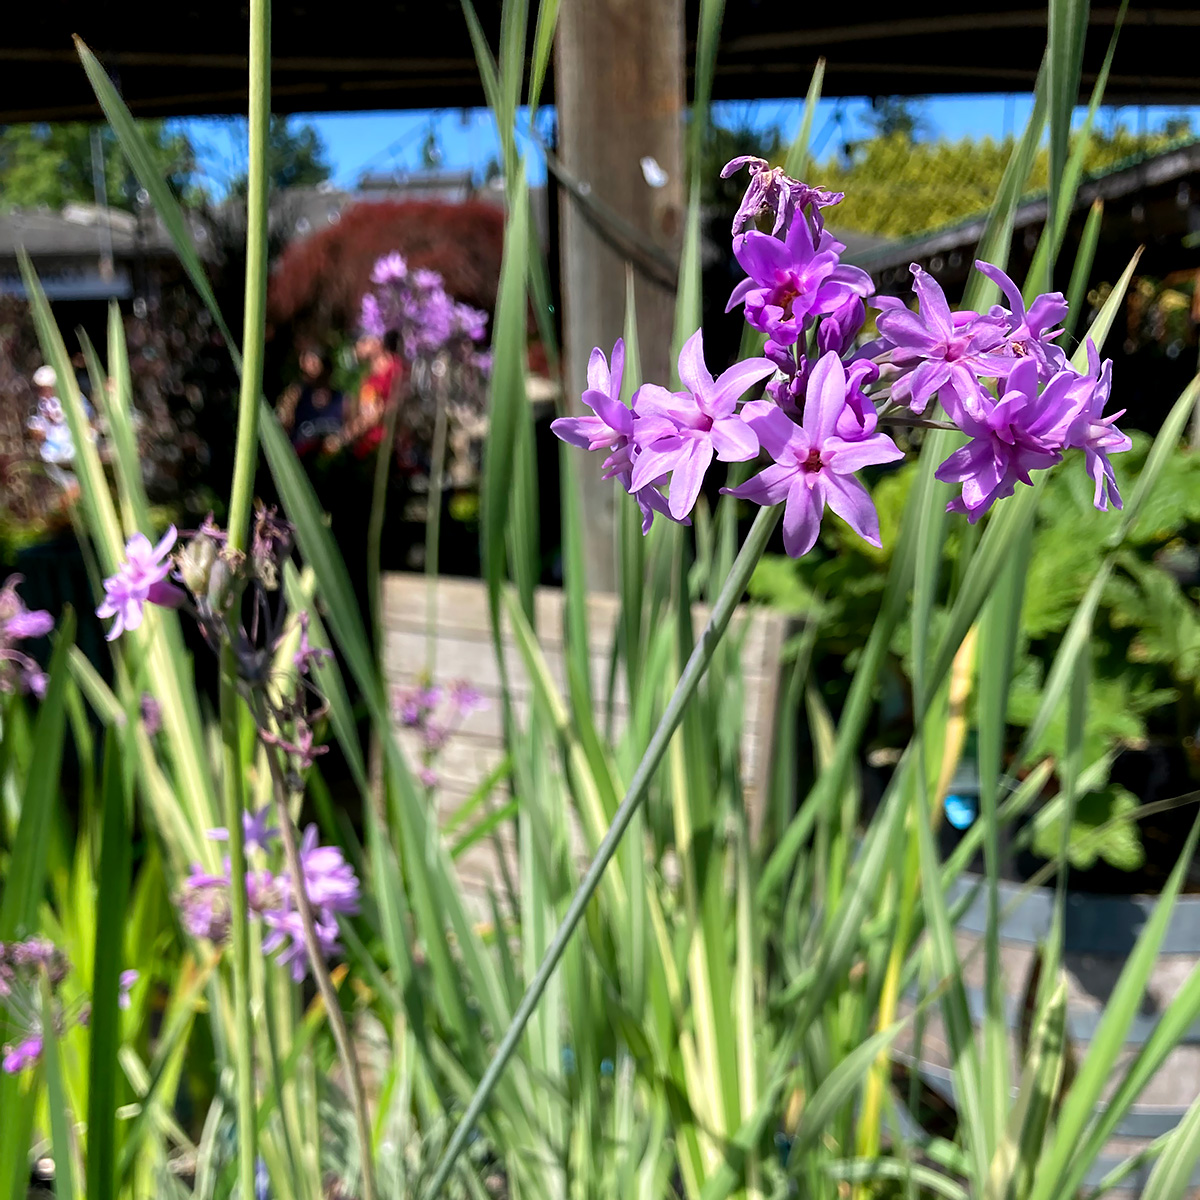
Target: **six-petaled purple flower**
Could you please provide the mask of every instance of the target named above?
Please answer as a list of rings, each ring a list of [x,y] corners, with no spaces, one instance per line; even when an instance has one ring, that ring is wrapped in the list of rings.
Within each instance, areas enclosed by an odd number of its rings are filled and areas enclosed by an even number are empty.
[[[140,532],[133,535],[126,544],[126,557],[114,575],[104,580],[106,598],[95,611],[100,618],[115,618],[106,638],[111,641],[126,631],[138,628],[142,622],[145,605],[149,603],[167,607],[177,607],[184,597],[182,591],[167,580],[171,567],[169,555],[178,534],[173,524],[156,545],[152,545],[147,537]]]
[[[782,410],[767,401],[755,402],[746,418],[773,463],[730,494],[764,505],[784,504],[783,535],[786,552],[797,558],[807,553],[816,542],[824,509],[828,507],[865,540],[880,545],[878,519],[870,494],[854,474],[865,467],[895,461],[904,455],[889,436],[875,432],[850,441],[838,435],[837,428],[848,407],[848,382],[844,366],[832,350],[816,363],[809,379],[801,424],[794,423]]]

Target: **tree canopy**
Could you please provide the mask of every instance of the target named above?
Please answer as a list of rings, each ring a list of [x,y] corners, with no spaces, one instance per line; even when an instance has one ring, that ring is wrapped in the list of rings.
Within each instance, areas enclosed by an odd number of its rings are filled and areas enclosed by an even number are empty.
[[[109,127],[98,127],[84,123],[13,125],[0,128],[0,205],[7,207],[35,207],[44,205],[57,210],[69,203],[94,202],[92,130],[99,128],[104,184],[108,205],[129,210],[135,203],[137,185]],[[169,127],[165,121],[144,121],[140,126],[163,176],[180,199],[191,199],[196,165],[193,147],[186,135]]]
[[[829,216],[835,227],[895,238],[912,237],[975,216],[990,206],[1013,148],[1013,139],[915,141],[903,130],[857,142],[848,155],[834,156],[817,168],[811,181],[845,193],[845,199]],[[1178,124],[1156,133],[1137,134],[1120,125],[1107,133],[1093,133],[1085,161],[1085,172],[1097,173],[1132,157],[1155,154],[1191,132],[1189,126]],[[1044,147],[1037,157],[1025,189],[1028,195],[1046,189],[1048,173],[1048,152]]]

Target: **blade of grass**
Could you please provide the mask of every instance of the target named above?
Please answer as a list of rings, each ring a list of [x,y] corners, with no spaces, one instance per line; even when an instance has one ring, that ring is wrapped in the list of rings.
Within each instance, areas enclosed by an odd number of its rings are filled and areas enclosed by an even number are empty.
[[[235,342],[218,307],[214,293],[195,248],[186,217],[159,171],[154,154],[103,67],[82,40],[76,35],[75,46],[98,101],[138,181],[149,194],[155,210],[165,227],[183,266],[217,325],[236,364],[240,367],[240,356]]]
[[[132,777],[125,769],[118,739],[111,730],[107,735],[104,757],[102,831],[98,880],[94,967],[91,1000],[86,1179],[88,1200],[112,1200],[117,1191],[116,1158],[117,1056],[120,1040],[120,979],[131,870],[131,839],[128,816],[132,806]]]
[[[68,608],[61,619],[48,674],[48,685],[34,726],[32,759],[22,796],[19,822],[0,904],[0,943],[36,932],[38,910],[42,901],[51,831],[56,818],[65,732],[66,695],[69,676],[67,661],[74,637],[75,621],[73,612]]]
[[[44,1020],[42,1029],[43,1045],[42,1065],[46,1080],[51,1139],[55,1169],[54,1190],[57,1200],[76,1200],[74,1178],[72,1132],[73,1125],[63,1082],[59,1037],[53,1020]],[[41,1004],[43,1014],[53,1011],[54,1002],[48,980],[42,979]]]
[[[499,1046],[454,1132],[426,1192],[427,1200],[437,1196],[452,1172],[457,1159],[523,1035],[526,1026],[619,845],[628,824],[643,801],[650,782],[742,594],[752,572],[781,514],[777,509],[761,509],[706,626],[613,821],[571,903]]]

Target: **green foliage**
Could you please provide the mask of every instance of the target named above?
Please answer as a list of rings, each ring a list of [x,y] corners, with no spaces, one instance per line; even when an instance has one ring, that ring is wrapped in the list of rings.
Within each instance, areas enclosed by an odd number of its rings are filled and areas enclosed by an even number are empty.
[[[94,203],[95,197],[91,125],[80,123],[13,125],[0,128],[0,205],[7,207],[35,207],[44,205],[57,210],[70,203]],[[155,170],[176,197],[190,202],[198,198],[195,182],[195,152],[189,138],[163,121],[140,121],[137,125],[151,152]],[[138,185],[120,152],[115,134],[105,125],[99,136],[102,161],[102,174],[108,204],[114,208],[133,209]]]
[[[1068,839],[1068,858],[1072,866],[1085,870],[1094,866],[1098,858],[1121,870],[1134,871],[1143,865],[1145,857],[1133,815],[1138,806],[1137,798],[1122,786],[1110,784],[1104,788],[1079,797],[1073,812]],[[1057,859],[1062,841],[1062,814],[1055,812],[1035,820],[1032,848],[1037,855],[1050,860]]]
[[[915,141],[902,129],[858,143],[847,160],[834,156],[813,173],[822,185],[845,193],[846,197],[829,218],[835,226],[893,238],[912,237],[977,215],[988,209],[1013,150],[1013,138]],[[1107,134],[1094,134],[1084,159],[1085,173],[1101,172],[1127,159],[1157,153],[1180,139],[1178,133],[1137,134],[1120,125]],[[1024,190],[1029,194],[1046,190],[1050,155],[1045,147],[1038,153]]]

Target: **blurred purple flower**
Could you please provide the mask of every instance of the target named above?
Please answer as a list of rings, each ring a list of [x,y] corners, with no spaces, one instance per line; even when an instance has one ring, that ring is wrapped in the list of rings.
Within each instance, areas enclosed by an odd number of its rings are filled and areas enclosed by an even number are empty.
[[[315,664],[325,659],[333,659],[333,654],[330,649],[321,647],[314,647],[309,643],[308,632],[310,618],[307,611],[302,611],[299,615],[300,635],[299,646],[293,658],[294,667],[302,674],[309,674]]]
[[[43,1049],[43,1038],[39,1035],[30,1035],[15,1045],[5,1045],[2,1064],[3,1070],[10,1075],[17,1074],[37,1064],[41,1057]]]
[[[153,695],[148,692],[143,692],[140,701],[140,708],[143,725],[148,736],[153,737],[162,729],[162,712],[161,707]]]
[[[122,1010],[128,1010],[131,1005],[131,990],[139,977],[139,972],[135,970],[125,970],[119,977],[118,1004]]]
[[[151,603],[167,607],[176,607],[184,600],[182,591],[166,580],[171,567],[168,557],[178,535],[174,524],[154,547],[142,533],[134,534],[126,543],[126,557],[115,574],[104,581],[106,598],[95,611],[100,618],[115,617],[106,639],[112,641],[124,631],[135,629],[141,624],[145,605]]]

